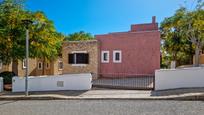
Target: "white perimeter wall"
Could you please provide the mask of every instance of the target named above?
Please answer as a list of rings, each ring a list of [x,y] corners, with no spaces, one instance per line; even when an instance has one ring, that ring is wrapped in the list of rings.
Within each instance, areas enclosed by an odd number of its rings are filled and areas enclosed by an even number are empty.
[[[1,76],[0,79],[0,92],[3,92],[4,88],[3,82],[3,78]]]
[[[29,77],[28,82],[28,87],[29,91],[48,91],[65,90],[87,90],[91,89],[92,85],[92,77],[90,73],[87,73],[83,74],[69,74],[61,75],[49,76],[45,76]],[[19,77],[13,77],[12,86],[12,92],[21,92],[25,91],[25,78]]]
[[[160,70],[156,70],[155,75],[155,90],[163,90],[167,89],[182,88],[202,87],[204,87],[204,67],[191,67],[193,68],[177,69]]]

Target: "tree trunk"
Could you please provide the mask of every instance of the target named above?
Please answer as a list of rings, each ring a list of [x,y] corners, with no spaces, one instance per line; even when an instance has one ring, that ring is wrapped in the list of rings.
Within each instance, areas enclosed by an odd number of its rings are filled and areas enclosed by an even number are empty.
[[[196,45],[195,52],[195,62],[194,66],[197,67],[199,67],[199,49],[200,51],[199,46]]]
[[[190,45],[190,49],[188,50],[190,50],[190,54],[188,55],[190,55],[189,64],[192,65],[193,65],[193,59],[194,55],[193,47],[194,46]],[[193,53],[191,53],[192,51]]]
[[[176,67],[177,54],[176,52],[173,52],[173,60],[171,62],[170,68],[173,69],[177,68]]]
[[[174,60],[172,61],[171,62],[171,67],[169,68],[174,69],[176,68],[176,61]]]

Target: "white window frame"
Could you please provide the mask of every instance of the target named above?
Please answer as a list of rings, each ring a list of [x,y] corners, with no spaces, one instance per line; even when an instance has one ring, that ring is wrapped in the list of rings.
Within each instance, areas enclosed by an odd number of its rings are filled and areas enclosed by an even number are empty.
[[[89,65],[87,64],[71,64],[71,66],[80,66],[81,67]],[[76,61],[76,55],[74,55],[75,63]],[[76,53],[75,53],[73,54],[78,54]]]
[[[116,63],[122,63],[122,51],[120,50],[114,50],[113,53],[113,62]],[[115,60],[116,54],[117,53],[121,54],[120,55],[120,60]]]
[[[0,61],[0,69],[4,68],[3,67],[2,61]]]
[[[109,63],[109,58],[110,54],[109,56],[109,51],[101,51],[101,62],[104,63]],[[104,60],[104,54],[107,53],[107,60]]]
[[[73,54],[78,53],[89,53],[86,51],[72,51],[71,53]]]
[[[22,64],[22,68],[24,69],[28,68],[26,66],[26,59],[23,59]]]
[[[38,65],[38,70],[42,70],[43,68],[43,63],[40,61],[39,60],[37,67]],[[41,68],[39,68],[39,64],[41,64]]]
[[[58,70],[63,70],[63,61],[58,61]],[[60,68],[60,63],[62,63],[62,68]]]
[[[71,64],[71,66],[80,66],[81,67],[89,65],[87,64]]]
[[[50,69],[50,63],[48,61],[46,64],[46,69]]]

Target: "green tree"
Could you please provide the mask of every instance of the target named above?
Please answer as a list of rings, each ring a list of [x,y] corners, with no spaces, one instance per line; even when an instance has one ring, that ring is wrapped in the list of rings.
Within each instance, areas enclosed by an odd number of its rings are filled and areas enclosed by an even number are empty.
[[[18,60],[19,59],[21,60],[25,58],[25,27],[22,22],[22,20],[27,19],[31,19],[34,23],[29,27],[30,33],[30,45],[29,49],[30,51],[29,56],[32,58],[42,58],[46,60],[51,60],[55,59],[58,55],[61,47],[61,44],[64,38],[62,34],[58,33],[55,28],[53,22],[48,19],[43,12],[38,11],[36,12],[32,12],[24,9],[23,4],[24,6],[24,2],[19,2],[19,0],[4,0],[0,5],[0,59],[4,64],[8,64],[12,61]]]
[[[70,34],[64,38],[66,39],[64,40],[71,41],[78,41],[89,40],[93,40],[94,38],[90,33],[86,33],[83,31],[79,31],[81,32],[72,33],[74,34]]]
[[[161,31],[163,43],[162,45],[162,49],[164,53],[163,54],[168,56],[169,58],[164,57],[163,61],[167,61],[167,60],[164,59],[168,59],[174,60],[178,62],[177,65],[187,64],[191,64],[192,62],[193,55],[195,54],[196,59],[196,63],[195,66],[198,66],[198,59],[199,51],[203,48],[204,40],[203,36],[204,24],[204,15],[203,4],[202,0],[198,0],[195,10],[191,10],[191,11],[188,10],[184,7],[179,8],[174,15],[168,18],[164,19],[164,20],[161,24]]]
[[[57,32],[56,31],[53,22],[49,20],[48,19],[44,14],[43,12],[36,12],[32,14],[32,19],[34,22],[33,26],[31,26],[30,31],[30,49],[31,51],[30,56],[33,57],[44,58],[48,60],[56,58],[58,56],[60,48],[61,48],[61,44],[64,38],[63,35]]]
[[[193,62],[191,61],[193,56],[192,43],[185,38],[187,37],[182,34],[183,31],[182,28],[183,23],[182,21],[185,14],[186,10],[183,6],[182,8],[178,9],[174,15],[172,17],[166,18],[162,21],[160,29],[161,31],[162,41],[163,39],[162,46],[163,53],[162,57],[166,58],[161,61],[167,61],[169,62],[165,64],[167,64],[169,65],[171,61],[175,61],[177,62],[177,66],[179,65],[186,64],[190,64]],[[166,59],[170,59],[171,60],[166,60]],[[166,62],[162,62],[164,63]]]
[[[195,66],[199,66],[199,56],[200,52],[202,49],[204,45],[204,9],[203,11],[202,6],[200,3],[198,6],[197,4],[196,10],[192,11],[187,11],[183,19],[183,24],[182,28],[183,32],[181,32],[185,35],[186,33],[186,38],[192,43],[195,49]]]
[[[13,59],[19,58],[20,53],[20,51],[18,55],[16,55],[18,51],[19,47],[17,47],[21,40],[22,40],[23,34],[24,33],[23,28],[21,25],[21,14],[23,14],[23,7],[21,2],[19,2],[11,0],[4,0],[4,1],[0,3],[0,60],[5,64],[9,64],[12,60]]]
[[[36,58],[41,58],[43,61],[43,75],[44,73],[44,67],[46,67],[46,63],[56,59],[57,58],[61,48],[61,44],[64,38],[62,34],[56,32],[53,22],[49,20],[48,19],[43,12],[34,12],[36,13],[32,13],[32,19],[34,22],[33,26],[31,26],[30,31],[30,57]]]

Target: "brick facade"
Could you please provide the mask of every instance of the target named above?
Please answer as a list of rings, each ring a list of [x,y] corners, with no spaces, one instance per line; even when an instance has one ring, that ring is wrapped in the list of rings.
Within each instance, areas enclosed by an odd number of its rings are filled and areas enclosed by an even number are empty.
[[[29,59],[29,72],[28,72],[30,76],[35,76],[36,74],[37,62],[36,64],[37,60],[38,59]],[[20,59],[16,64],[16,65],[18,69],[15,71],[14,71],[17,75],[21,77],[25,76],[25,68],[23,68],[23,63]]]
[[[72,73],[91,73],[96,77],[95,75],[98,73],[98,58],[99,60],[98,54],[99,50],[98,52],[98,42],[95,40],[91,40],[93,41],[80,41],[64,42],[64,43],[62,47],[63,67],[63,74]],[[88,54],[89,56],[89,60],[88,58],[89,63],[84,65],[78,64],[70,64],[69,61],[69,54],[73,54],[75,52],[84,52]]]
[[[43,62],[43,60],[41,59],[29,59],[29,76],[33,76],[48,75],[55,75],[62,74],[62,70],[59,70],[58,66],[58,62],[63,59],[59,58],[58,59],[54,61],[48,62],[45,62],[43,66],[42,64],[42,69],[40,69],[38,68],[38,64],[39,62]],[[1,69],[0,67],[0,72],[7,71],[12,71],[17,75],[21,77],[24,77],[25,76],[25,72],[26,70],[23,66],[23,61],[19,60],[16,62],[12,62],[11,64],[7,65],[3,65]],[[45,67],[47,66],[46,64],[48,63],[49,64],[49,68]]]

